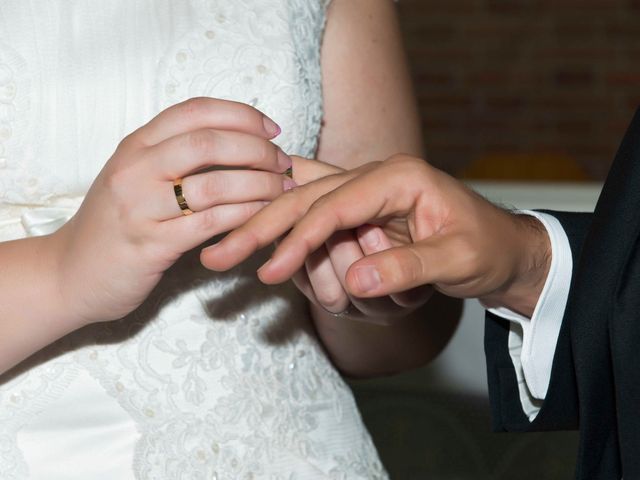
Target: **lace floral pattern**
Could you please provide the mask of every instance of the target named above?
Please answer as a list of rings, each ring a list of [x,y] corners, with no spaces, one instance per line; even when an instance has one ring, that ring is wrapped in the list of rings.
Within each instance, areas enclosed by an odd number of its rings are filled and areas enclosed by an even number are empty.
[[[41,430],[53,403],[64,400],[87,374],[96,382],[100,391],[84,401],[118,406],[122,422],[134,421],[136,433],[132,463],[123,467],[130,477],[145,479],[291,480],[328,479],[382,479],[387,478],[356,408],[351,392],[330,364],[314,334],[305,302],[292,286],[266,287],[255,280],[255,271],[267,254],[259,255],[229,273],[215,274],[200,267],[196,251],[179,260],[141,308],[121,321],[95,325],[69,335],[0,379],[0,478],[29,479],[32,454],[25,435]],[[154,111],[190,97],[205,95],[247,102],[270,114],[284,128],[279,142],[289,152],[313,156],[321,121],[320,43],[325,19],[326,0],[192,0],[180,4],[175,36],[157,58],[154,89],[140,85],[141,103],[155,104]],[[19,92],[23,81],[15,81],[15,68],[7,74],[0,55],[0,89],[14,82]],[[77,465],[77,478],[92,478],[92,465]],[[110,448],[108,435],[86,448]],[[139,2],[151,10],[164,2]],[[65,445],[65,431],[56,440]]]
[[[37,185],[37,181],[33,172],[29,173],[17,159],[29,156],[35,145],[31,145],[29,149],[25,147],[26,132],[29,128],[27,120],[29,116],[31,88],[27,64],[23,57],[7,44],[0,41],[0,187],[2,191],[0,198],[21,198],[20,192],[31,192]]]

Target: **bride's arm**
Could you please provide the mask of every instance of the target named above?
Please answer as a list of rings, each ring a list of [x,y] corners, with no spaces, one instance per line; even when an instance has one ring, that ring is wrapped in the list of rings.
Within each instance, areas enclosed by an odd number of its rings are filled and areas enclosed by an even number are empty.
[[[123,140],[92,185],[76,215],[59,230],[47,236],[0,242],[0,374],[67,333],[92,323],[122,318],[138,307],[159,281],[165,271],[184,253],[196,247],[209,238],[242,225],[269,201],[281,195],[287,184],[281,174],[291,166],[291,160],[269,140],[278,134],[279,126],[252,107],[222,100],[198,98],[170,107]],[[176,200],[174,180],[182,177],[183,190],[195,214],[184,216]],[[234,167],[234,171],[208,171],[191,173],[215,165]],[[216,185],[225,185],[224,195],[210,195],[208,190],[221,191]]]
[[[333,0],[329,10],[322,55],[323,85],[325,114],[318,154],[320,160],[349,169],[371,161],[382,160],[400,151],[422,157],[424,153],[415,99],[404,53],[394,4],[389,0]],[[391,326],[378,326],[351,319],[346,315],[334,316],[322,308],[312,304],[311,308],[318,332],[335,364],[346,374],[360,377],[396,372],[428,363],[445,346],[456,325],[456,320],[437,318],[428,312],[439,302],[434,298],[424,307],[402,319],[390,321]]]

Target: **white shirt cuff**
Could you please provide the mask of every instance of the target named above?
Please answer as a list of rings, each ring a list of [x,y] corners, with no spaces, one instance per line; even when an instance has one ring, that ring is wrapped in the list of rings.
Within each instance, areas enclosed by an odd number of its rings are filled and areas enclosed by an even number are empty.
[[[571,248],[566,234],[559,221],[551,215],[532,211],[521,211],[517,213],[534,216],[544,225],[550,238],[552,257],[549,273],[542,292],[531,319],[505,308],[488,309],[489,311],[511,322],[509,336],[509,351],[516,370],[523,410],[531,421],[535,418],[547,393],[555,351],[569,292],[573,266]]]

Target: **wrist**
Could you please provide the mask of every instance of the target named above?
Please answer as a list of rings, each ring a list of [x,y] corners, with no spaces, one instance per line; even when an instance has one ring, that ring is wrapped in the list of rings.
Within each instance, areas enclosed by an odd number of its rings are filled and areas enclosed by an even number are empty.
[[[49,318],[58,318],[62,328],[70,332],[93,322],[82,314],[79,302],[82,296],[75,282],[77,275],[69,271],[70,258],[73,254],[74,249],[68,239],[68,224],[54,233],[42,238],[42,243],[40,249],[41,262],[45,269],[48,287],[49,304],[54,315]]]
[[[506,256],[509,264],[507,280],[499,289],[480,299],[484,305],[490,308],[504,307],[528,317],[532,316],[544,287],[550,269],[552,254],[550,238],[543,224],[536,218],[529,215],[509,213],[513,228],[511,233],[513,241],[510,247],[511,254]]]

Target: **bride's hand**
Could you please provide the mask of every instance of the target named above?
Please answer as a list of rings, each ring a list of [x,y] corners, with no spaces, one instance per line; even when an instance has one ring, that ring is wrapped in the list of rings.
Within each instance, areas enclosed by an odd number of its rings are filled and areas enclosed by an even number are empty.
[[[391,248],[394,244],[389,238],[394,238],[396,242],[409,237],[406,222],[390,222],[383,228],[373,225],[366,225],[356,229],[335,232],[316,250],[308,255],[303,266],[291,277],[294,283],[310,301],[331,313],[341,313],[347,310],[350,317],[366,316],[370,321],[378,318],[387,320],[397,316],[406,316],[408,309],[413,309],[428,300],[430,288],[422,288],[389,296],[370,299],[357,298],[349,294],[346,287],[346,276],[350,266],[364,257]],[[293,156],[294,169],[294,179],[299,186],[325,177],[328,184],[334,184],[334,180],[348,178],[353,174],[333,165]],[[278,199],[274,206],[268,210],[272,213],[262,216],[255,226],[264,222],[274,225],[283,226],[296,220],[296,215],[280,209]],[[202,256],[204,265],[216,269],[228,269],[240,262],[244,255],[240,257],[235,252],[224,260],[224,265],[218,264],[219,256],[212,257],[205,251]],[[314,195],[303,195],[304,199],[298,195],[299,191],[295,195],[297,200],[289,203],[298,213],[306,211]],[[269,217],[278,213],[286,217],[278,220]],[[283,228],[276,227],[276,231],[284,233]]]
[[[77,214],[52,237],[58,268],[61,294],[69,307],[69,313],[78,325],[121,318],[139,306],[159,281],[164,273],[181,255],[214,236],[239,226],[290,185],[282,173],[290,167],[291,159],[269,140],[278,135],[281,130],[274,122],[256,110],[243,104],[199,97],[166,109],[147,124],[124,139],[94,182]],[[184,216],[174,192],[174,179],[183,178],[183,193],[193,214]],[[206,170],[214,166],[225,166],[224,170]]]

